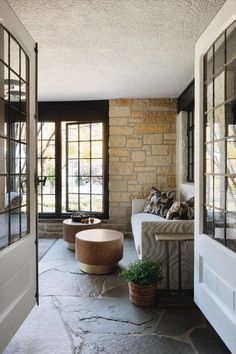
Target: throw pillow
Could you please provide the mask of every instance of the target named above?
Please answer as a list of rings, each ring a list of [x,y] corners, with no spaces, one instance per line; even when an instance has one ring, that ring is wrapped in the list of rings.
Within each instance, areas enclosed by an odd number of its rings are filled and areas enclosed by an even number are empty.
[[[154,187],[153,186],[148,197],[144,208],[144,212],[159,215],[163,217],[166,217],[166,215],[169,209],[173,203],[173,199],[175,194],[175,191],[163,192],[160,191]]]
[[[166,218],[167,213],[171,206],[172,206],[175,194],[175,191],[170,191],[166,192],[162,192],[159,201],[159,209],[157,215],[159,215],[163,217],[164,218]]]
[[[171,220],[190,220],[194,219],[194,197],[184,202],[175,202],[171,207],[168,212],[166,216],[166,219]]]
[[[154,187],[152,187],[148,197],[147,198],[144,208],[144,212],[154,214],[156,214],[157,210],[157,205],[160,195],[161,197],[161,192],[157,189]]]

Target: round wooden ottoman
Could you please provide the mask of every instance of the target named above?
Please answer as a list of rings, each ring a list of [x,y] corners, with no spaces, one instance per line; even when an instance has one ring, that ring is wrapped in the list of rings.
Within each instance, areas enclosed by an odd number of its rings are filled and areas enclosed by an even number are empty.
[[[75,222],[71,219],[67,219],[63,221],[63,238],[67,243],[67,248],[71,250],[75,250],[75,235],[77,232],[89,229],[99,228],[101,225],[101,220],[96,218],[95,217],[93,223],[90,222],[88,223]]]
[[[110,273],[116,270],[118,265],[119,260],[121,260],[123,256],[123,241],[124,237],[122,233],[118,231],[107,229],[95,229],[91,230],[87,230],[76,233],[75,258],[80,262],[80,269],[86,273],[97,274],[105,274]]]

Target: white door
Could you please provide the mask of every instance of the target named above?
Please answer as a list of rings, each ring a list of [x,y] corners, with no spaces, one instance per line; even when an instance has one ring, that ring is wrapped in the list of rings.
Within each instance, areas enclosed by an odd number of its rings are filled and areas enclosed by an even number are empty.
[[[34,42],[5,0],[0,0],[0,351],[1,353],[37,301],[37,248],[36,225],[35,189],[35,130],[36,108],[36,54]]]
[[[221,9],[196,44],[195,61],[195,102],[196,146],[195,150],[196,162],[196,206],[195,229],[195,273],[194,294],[195,302],[232,352],[236,354],[236,21],[236,0],[228,0]]]

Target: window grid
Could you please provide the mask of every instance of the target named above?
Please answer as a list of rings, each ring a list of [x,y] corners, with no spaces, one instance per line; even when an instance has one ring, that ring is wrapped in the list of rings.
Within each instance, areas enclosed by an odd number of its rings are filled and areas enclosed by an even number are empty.
[[[236,227],[236,136],[236,97],[235,93],[236,53],[235,47],[236,41],[236,31],[235,22],[215,41],[204,57],[204,112],[204,150],[205,160],[204,173],[205,177],[204,190],[204,203],[205,207],[204,214],[204,233],[212,237],[226,246],[236,251],[235,231]]]
[[[93,161],[101,161],[103,166],[103,152],[100,157],[96,157],[92,156],[93,149],[92,144],[98,142],[102,144],[103,138],[97,139],[92,138],[92,131],[93,123],[67,123],[66,126],[66,212],[78,211],[78,210],[95,213],[99,212],[102,213],[104,212],[103,201],[103,193],[94,193],[92,189],[92,181],[97,178],[102,180],[102,191],[103,189],[103,168],[101,168],[100,174],[92,174],[93,165]],[[82,153],[81,150],[81,143],[89,143],[89,155],[87,158],[81,157]],[[73,175],[69,174],[69,166],[71,161],[77,161],[78,169],[78,173]],[[71,158],[69,149],[70,143],[77,143],[78,152],[76,157]],[[89,181],[89,192],[81,192],[81,182],[83,178],[87,178]],[[89,160],[89,173],[85,174],[81,171],[81,166],[80,162],[84,160]],[[77,177],[78,185],[78,191],[74,193],[70,191],[70,181],[75,179]],[[101,206],[100,210],[94,210],[93,201],[96,196],[101,196]],[[81,129],[86,126],[89,127],[89,139],[85,139],[81,138]],[[78,139],[73,141],[69,139],[69,131],[72,127],[74,131],[77,130]],[[77,195],[77,208],[70,208],[70,199],[72,195]],[[82,197],[89,197],[89,206],[90,207],[86,208],[82,206]],[[96,122],[96,126],[99,123],[103,131],[103,123]]]
[[[1,157],[0,178],[1,182],[1,199],[0,218],[3,222],[0,232],[0,249],[3,249],[24,236],[29,233],[29,209],[27,192],[28,188],[28,149],[26,137],[22,134],[27,132],[28,90],[29,66],[28,57],[19,44],[7,30],[0,24],[0,38],[3,49],[0,54],[0,70],[2,79],[0,91],[0,104],[1,108],[0,125],[0,141],[2,154]],[[23,69],[23,60],[25,64]]]

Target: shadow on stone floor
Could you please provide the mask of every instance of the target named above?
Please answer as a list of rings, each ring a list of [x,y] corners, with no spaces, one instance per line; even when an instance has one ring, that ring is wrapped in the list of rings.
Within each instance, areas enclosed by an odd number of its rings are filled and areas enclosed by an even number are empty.
[[[89,275],[80,271],[79,264],[74,258],[74,252],[68,250],[63,240],[59,239],[53,245],[48,241],[48,252],[44,255],[39,264],[40,278],[40,305],[34,308],[3,354],[47,354],[51,353],[64,354],[117,354],[122,353],[139,354],[179,354],[225,354],[230,353],[221,340],[194,304],[190,293],[166,293],[159,290],[157,303],[149,308],[137,307],[129,302],[127,284],[124,279],[119,276],[119,271],[109,275]],[[137,258],[132,239],[126,239],[124,257],[120,264],[121,269]],[[41,241],[45,251],[46,243]]]

